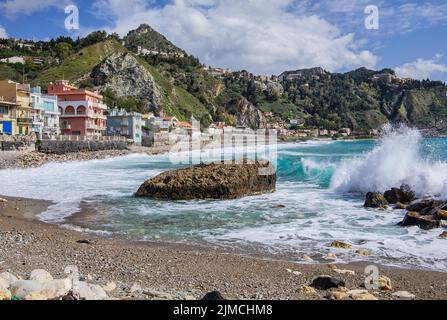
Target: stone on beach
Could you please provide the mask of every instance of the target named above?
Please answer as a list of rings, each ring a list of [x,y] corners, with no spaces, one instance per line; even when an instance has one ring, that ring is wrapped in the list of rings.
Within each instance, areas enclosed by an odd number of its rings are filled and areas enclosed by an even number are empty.
[[[372,252],[366,249],[360,249],[362,248],[358,249],[354,252],[358,255],[361,256],[371,256],[372,254]]]
[[[397,210],[403,210],[407,209],[407,205],[403,204],[404,203],[397,202],[395,205],[394,209]]]
[[[373,192],[369,192],[366,196],[366,201],[365,199],[364,207],[371,208],[379,208],[383,209],[388,207],[388,203],[387,201],[382,194]]]
[[[81,299],[90,300],[104,300],[108,298],[107,294],[101,286],[93,284],[90,284],[86,282],[82,281],[79,281],[77,287],[77,294],[78,292]]]
[[[6,199],[0,198],[0,203],[7,203],[8,201]]]
[[[439,219],[443,220],[447,220],[447,210],[437,209],[436,210],[436,215]]]
[[[309,286],[300,286],[302,287],[298,288],[297,292],[299,293],[306,294],[315,294],[316,292],[316,291],[313,287]]]
[[[117,287],[116,283],[114,282],[109,282],[104,286],[101,288],[105,289],[103,290],[109,293],[110,292],[114,291]]]
[[[274,168],[269,162],[263,161],[261,162],[240,164],[226,163],[222,163],[204,164],[185,169],[169,171],[147,181],[141,186],[136,194],[139,197],[146,197],[165,200],[179,200],[212,199],[220,200],[227,199],[234,199],[248,196],[274,192],[276,189],[276,173]]]
[[[414,299],[416,297],[415,295],[410,293],[406,291],[399,291],[394,293],[393,292],[392,296],[404,299]]]
[[[415,200],[408,205],[406,209],[410,212],[417,212],[422,214],[423,215],[427,214],[431,211],[443,203],[441,201],[428,198],[429,199],[425,198],[423,199],[419,199]]]
[[[219,301],[226,300],[223,296],[219,291],[215,291],[205,294],[205,296],[201,299],[204,301]]]
[[[391,279],[385,276],[380,276],[376,281],[375,279],[374,283],[380,290],[387,291],[391,291],[393,290],[391,282]]]
[[[341,269],[334,268],[336,269],[333,269],[333,271],[339,274],[346,275],[355,275],[355,271],[351,270]]]
[[[45,270],[39,269],[35,269],[37,270],[33,270],[30,275],[29,280],[41,281],[42,282],[54,280],[50,273]]]
[[[317,289],[322,290],[327,290],[333,288],[345,287],[345,283],[343,280],[329,276],[320,276],[316,278],[312,282],[311,286]]]
[[[447,239],[447,231],[445,231],[441,234],[440,235],[439,237],[443,239]]]
[[[336,255],[332,253],[328,253],[324,258],[324,259],[329,260],[337,260],[337,256]]]
[[[0,301],[5,300],[11,300],[12,295],[10,291],[8,289],[1,286],[0,287]]]
[[[333,247],[343,249],[352,249],[352,245],[351,244],[340,241],[333,241],[331,245],[331,247]]]
[[[13,283],[10,287],[11,293],[15,296],[21,299],[24,299],[28,296],[35,296],[46,297],[46,299],[55,299],[60,297],[68,293],[71,288],[71,281],[68,279],[61,279],[41,282],[43,281],[33,280],[20,280]]]
[[[12,274],[8,272],[4,272],[0,274],[0,284],[2,284],[3,283],[7,288],[13,283],[19,280],[17,277]]]

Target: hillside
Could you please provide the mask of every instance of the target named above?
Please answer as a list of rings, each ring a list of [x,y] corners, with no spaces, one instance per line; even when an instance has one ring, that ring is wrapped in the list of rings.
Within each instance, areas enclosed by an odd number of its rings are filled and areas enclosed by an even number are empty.
[[[439,81],[399,79],[391,68],[378,71],[362,68],[346,73],[330,73],[321,68],[287,71],[276,77],[268,78],[254,75],[246,71],[230,72],[218,72],[203,66],[197,58],[191,56],[147,25],[142,25],[122,39],[116,34],[109,35],[105,32],[98,31],[78,40],[62,37],[49,41],[29,42],[35,49],[20,49],[11,39],[1,40],[0,57],[22,54],[28,59],[25,65],[0,64],[0,78],[10,78],[20,82],[23,78],[45,88],[50,82],[64,78],[82,87],[100,90],[109,106],[118,106],[130,110],[142,112],[152,111],[158,114],[174,115],[185,121],[192,115],[201,121],[203,126],[220,121],[228,124],[250,127],[255,129],[278,123],[287,123],[293,119],[304,119],[307,127],[319,127],[329,129],[348,127],[357,131],[375,129],[388,122],[402,122],[422,128],[433,128],[443,131],[447,130],[447,86]],[[32,56],[46,56],[44,65],[32,64]]]

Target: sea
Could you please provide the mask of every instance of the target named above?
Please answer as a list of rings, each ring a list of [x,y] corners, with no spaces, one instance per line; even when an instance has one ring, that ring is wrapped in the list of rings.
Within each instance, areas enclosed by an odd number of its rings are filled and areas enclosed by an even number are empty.
[[[408,268],[447,271],[447,240],[439,239],[441,229],[425,231],[415,227],[406,228],[397,226],[406,213],[402,210],[379,210],[363,208],[365,194],[370,191],[383,191],[406,183],[420,196],[432,196],[447,200],[447,138],[423,138],[417,130],[401,127],[387,130],[380,139],[351,141],[313,141],[278,144],[276,150],[277,189],[276,193],[225,201],[163,201],[135,198],[134,194],[144,181],[167,170],[184,167],[168,155],[149,156],[141,154],[84,162],[51,163],[39,168],[2,170],[0,174],[0,195],[50,200],[55,203],[39,216],[41,220],[85,232],[108,236],[117,236],[138,241],[164,242],[202,246],[301,262],[304,254],[320,262],[330,251],[336,255],[339,263],[369,260],[373,263]],[[372,257],[359,257],[354,251],[332,248],[331,243],[335,240],[351,243],[354,247],[370,250]],[[203,161],[214,161],[205,157]]]

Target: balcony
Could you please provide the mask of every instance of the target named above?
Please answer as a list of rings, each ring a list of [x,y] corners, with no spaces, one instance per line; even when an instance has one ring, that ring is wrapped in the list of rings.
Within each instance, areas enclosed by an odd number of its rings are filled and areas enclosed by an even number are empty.
[[[33,120],[32,118],[17,118],[17,123],[28,124],[32,124]]]
[[[71,124],[61,124],[60,129],[65,130],[71,130],[72,128]]]
[[[44,106],[43,103],[39,103],[31,102],[30,104],[31,108],[35,109],[44,110]]]

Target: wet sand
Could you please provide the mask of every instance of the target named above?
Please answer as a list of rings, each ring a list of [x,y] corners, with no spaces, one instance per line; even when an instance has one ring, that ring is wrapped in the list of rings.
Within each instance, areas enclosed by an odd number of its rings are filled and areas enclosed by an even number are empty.
[[[206,292],[218,290],[228,299],[303,299],[308,300],[325,299],[328,292],[304,293],[298,291],[301,286],[310,284],[315,277],[322,275],[330,275],[344,280],[348,289],[361,289],[366,277],[364,273],[365,263],[338,265],[339,269],[355,270],[356,275],[342,275],[337,273],[327,264],[302,264],[240,255],[210,248],[202,248],[185,245],[162,243],[136,243],[117,238],[100,237],[65,229],[57,225],[46,224],[37,220],[35,216],[46,210],[51,203],[46,201],[0,197],[9,201],[5,203],[0,202],[0,272],[8,271],[25,278],[34,269],[42,268],[57,277],[65,277],[64,270],[67,266],[74,265],[79,268],[82,276],[102,286],[113,280],[119,286],[112,296],[123,299],[151,299],[165,297],[176,299],[199,299]],[[369,291],[379,299],[399,299],[391,294],[397,291],[407,291],[415,295],[417,299],[447,299],[447,273],[379,267],[381,275],[388,276],[392,280],[393,291]],[[131,293],[128,288],[137,283],[142,289]]]

